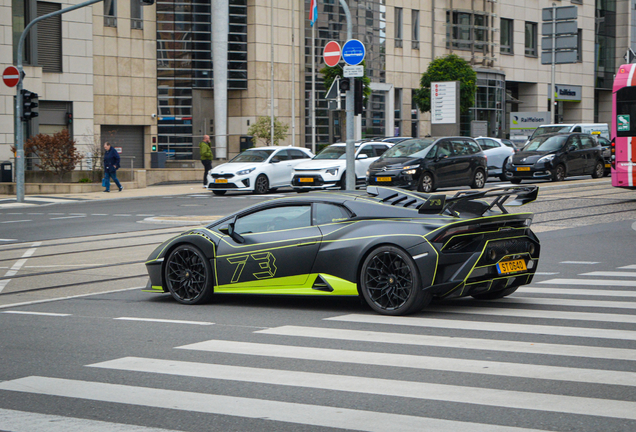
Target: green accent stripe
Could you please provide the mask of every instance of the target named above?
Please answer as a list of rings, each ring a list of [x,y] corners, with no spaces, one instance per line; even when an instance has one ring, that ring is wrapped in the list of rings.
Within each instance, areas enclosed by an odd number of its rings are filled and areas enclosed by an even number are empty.
[[[258,281],[259,286],[253,286],[254,282],[247,282],[222,285],[215,287],[215,293],[240,293],[265,294],[315,295],[358,296],[357,284],[332,275],[320,274],[324,280],[328,282],[335,291],[329,292],[311,289],[314,283],[319,274],[306,274],[304,275],[292,276],[268,279]]]

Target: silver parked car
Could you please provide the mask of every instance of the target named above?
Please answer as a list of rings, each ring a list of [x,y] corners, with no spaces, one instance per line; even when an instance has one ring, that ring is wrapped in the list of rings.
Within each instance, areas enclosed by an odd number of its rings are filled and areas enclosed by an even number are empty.
[[[475,139],[478,142],[487,158],[488,172],[488,176],[497,176],[503,181],[507,181],[504,172],[504,166],[507,158],[515,154],[515,150],[502,142],[502,141],[496,138],[484,137],[479,137]]]

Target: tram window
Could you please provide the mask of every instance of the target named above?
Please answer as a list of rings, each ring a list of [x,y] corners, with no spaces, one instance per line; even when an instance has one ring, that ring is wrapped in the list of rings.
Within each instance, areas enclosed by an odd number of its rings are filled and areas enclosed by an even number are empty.
[[[630,130],[617,130],[617,137],[627,137],[636,136],[636,87],[625,87],[617,91],[616,96],[616,116],[626,115],[629,116],[629,122]]]

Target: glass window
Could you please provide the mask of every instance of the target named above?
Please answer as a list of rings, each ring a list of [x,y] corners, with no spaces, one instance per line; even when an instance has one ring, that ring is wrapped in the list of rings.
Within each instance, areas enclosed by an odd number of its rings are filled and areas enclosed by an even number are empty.
[[[468,154],[474,154],[478,153],[482,150],[477,143],[476,143],[472,141],[465,141],[466,149],[467,147]]]
[[[590,136],[582,135],[580,137],[581,144],[583,149],[589,149],[593,148],[597,146],[596,142]]]
[[[460,156],[462,156],[470,154],[468,149],[464,141],[457,140],[453,140],[452,143],[453,148],[455,155]]]
[[[143,6],[141,0],[130,0],[131,18],[131,28],[136,29],[143,29]]]
[[[288,150],[289,154],[290,154],[292,159],[305,159],[310,157],[305,153],[303,151],[299,150],[291,149],[293,150]]]
[[[540,136],[531,140],[531,141],[524,149],[524,151],[537,151],[546,152],[558,150],[563,146],[568,136],[562,135],[557,136]]]
[[[375,156],[381,156],[388,148],[387,146],[379,145],[374,145],[373,147],[375,154]]]
[[[314,203],[313,225],[319,225],[340,222],[346,220],[348,220],[351,216],[349,212],[343,207],[338,205],[323,203]]]
[[[420,36],[419,31],[420,33],[420,28],[419,10],[413,9],[412,12],[411,22],[412,28],[412,41],[415,42],[419,42]],[[418,49],[419,45],[413,47],[414,49]]]
[[[484,150],[492,149],[497,147],[493,141],[489,139],[481,139],[477,140],[481,148]]]
[[[275,151],[270,149],[264,150],[255,150],[249,149],[251,150],[247,150],[233,158],[230,162],[232,163],[241,162],[263,162],[268,159],[271,154]]]
[[[537,57],[537,23],[529,22],[525,22],[525,55],[530,56]]]
[[[437,151],[436,156],[439,157],[448,157],[453,155],[453,148],[450,142],[448,141],[443,141],[437,145]]]
[[[577,62],[581,62],[583,61],[582,48],[583,34],[583,30],[578,28],[577,33]]]
[[[411,140],[407,140],[390,148],[382,154],[382,159],[391,158],[414,157],[423,157],[429,152],[431,147],[435,141],[434,139],[415,139]]]
[[[573,146],[574,146],[576,150],[580,150],[582,147],[580,139],[578,135],[573,135],[575,136],[571,136],[568,142],[568,147]]]
[[[479,51],[484,53],[488,52],[488,44],[483,42],[489,42],[488,34],[490,33],[488,16],[481,13],[471,13],[467,12],[447,11],[447,37],[448,41],[446,46],[458,49]]]
[[[117,0],[104,0],[103,4],[104,10],[104,26],[109,27],[117,27],[117,22],[116,18],[117,16]]]
[[[401,8],[397,8],[396,6],[395,11],[395,35],[396,47],[400,47],[401,47],[401,41],[403,38],[402,28],[403,26],[403,9]],[[398,45],[398,39],[400,42],[399,46]]]
[[[513,54],[513,36],[514,32],[513,25],[513,19],[500,18],[500,53]]]
[[[365,146],[360,150],[359,154],[365,154],[369,157],[375,157],[373,146]]]
[[[252,213],[238,219],[235,223],[235,232],[242,235],[244,234],[268,232],[296,228],[308,227],[311,226],[311,209],[310,205],[302,205],[300,206],[287,206],[270,208]]]
[[[290,155],[287,150],[282,150],[278,152],[277,152],[272,159],[272,161],[278,160],[279,161],[289,160],[292,159]]]

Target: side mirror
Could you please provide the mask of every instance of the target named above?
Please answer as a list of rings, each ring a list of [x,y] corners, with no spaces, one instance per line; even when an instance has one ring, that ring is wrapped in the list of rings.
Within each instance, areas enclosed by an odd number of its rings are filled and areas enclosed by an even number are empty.
[[[576,150],[576,146],[572,145],[568,148],[569,153],[570,152],[572,152]]]
[[[228,226],[224,226],[224,227],[219,228],[219,230],[222,234],[227,235],[229,235],[229,228]]]
[[[244,243],[244,239],[242,236],[235,232],[234,228],[235,228],[234,222],[233,222],[229,224],[227,228],[228,234],[232,239],[238,243]]]
[[[448,158],[448,155],[444,155],[446,154],[442,155],[438,155],[435,160],[438,161],[443,159]]]
[[[363,159],[367,159],[369,155],[362,153],[358,155],[356,159],[360,160]]]

